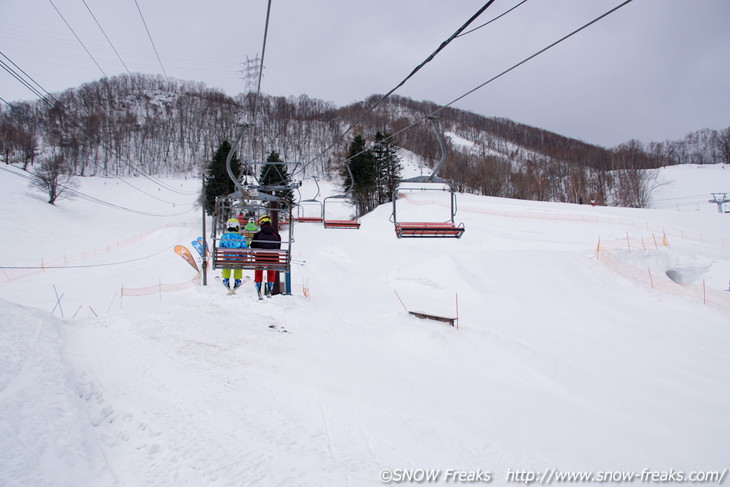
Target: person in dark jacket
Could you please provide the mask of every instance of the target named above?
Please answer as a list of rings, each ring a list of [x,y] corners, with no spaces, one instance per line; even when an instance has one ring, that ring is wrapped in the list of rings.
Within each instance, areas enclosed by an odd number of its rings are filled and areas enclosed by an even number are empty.
[[[272,250],[281,248],[281,238],[279,234],[274,231],[270,217],[267,215],[263,215],[258,219],[259,231],[255,233],[249,247],[253,249],[267,249]],[[265,290],[267,297],[271,297],[276,276],[276,271],[267,269],[267,284]],[[262,291],[263,269],[255,269],[254,274],[254,281],[259,298],[262,299]],[[257,256],[257,262],[265,262],[265,256]]]

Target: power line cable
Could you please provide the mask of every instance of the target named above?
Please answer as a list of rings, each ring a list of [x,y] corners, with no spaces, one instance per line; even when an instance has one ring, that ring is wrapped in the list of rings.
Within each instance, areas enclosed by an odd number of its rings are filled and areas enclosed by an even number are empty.
[[[29,75],[20,68],[0,50],[0,55],[4,57],[29,79],[43,91],[47,96],[43,95],[26,81],[20,81],[50,107],[57,109],[60,115],[71,122],[75,127],[80,129],[83,134],[91,141],[97,141],[93,134],[89,134],[85,125],[74,117],[68,114],[62,103],[45,89]],[[104,144],[100,139],[99,143],[113,154],[115,154],[132,170],[144,178],[149,180],[174,193],[189,195],[194,193],[181,191],[168,186],[164,183],[148,175],[143,171],[135,167],[131,162],[128,157],[123,157],[115,148]],[[105,171],[119,177],[112,171],[104,167]],[[4,62],[2,67],[10,73]],[[19,76],[16,72],[14,76],[17,80]],[[160,199],[154,196],[149,195],[156,199]],[[6,104],[13,106],[4,100]],[[92,164],[99,165],[96,163],[92,162]],[[26,116],[29,120],[31,118]]]
[[[79,198],[104,206],[146,216],[163,217],[167,217],[180,216],[192,210],[186,210],[182,212],[170,214],[163,214],[140,211],[125,207],[94,197],[73,189],[67,186],[64,186],[64,191]],[[29,174],[18,173],[3,167],[0,167],[1,170],[25,179],[29,181],[33,181],[33,177]]]
[[[0,59],[0,63],[2,63],[5,70],[18,80],[27,88],[37,96],[43,101],[51,106],[53,105],[37,88],[33,87],[29,81],[17,74],[17,73],[14,69],[9,67],[6,63],[1,60]],[[0,50],[0,55],[6,59],[16,68],[27,78],[44,91],[42,87],[30,76],[24,71],[1,51]]]
[[[147,192],[127,181],[113,171],[103,167],[98,163],[89,158],[85,158],[88,162],[97,167],[136,190],[152,198],[162,202],[173,204],[175,203],[156,196]],[[0,96],[0,100],[6,104],[28,121],[38,127],[45,132],[50,133],[50,130],[31,117],[26,114],[21,110],[5,100]],[[183,192],[175,190],[175,192],[188,195],[193,193]],[[151,182],[162,185],[161,182],[150,179]],[[0,59],[0,63],[4,63]]]
[[[25,80],[21,77],[0,58],[0,66],[12,76],[27,88],[31,91],[38,96],[42,96],[39,92],[35,91],[35,89]]]
[[[127,72],[127,73],[131,75],[131,73],[129,69],[123,60],[104,30],[89,6],[86,1],[87,0],[82,0],[87,9],[99,28],[109,44],[115,53]]]
[[[137,0],[134,0],[142,21],[151,43],[154,51],[156,55],[160,66],[167,80],[168,78],[166,71],[163,65],[160,57],[152,37]]]
[[[141,215],[157,217],[166,217],[180,216],[193,210],[191,205],[191,209],[176,213],[166,214],[147,212],[133,209],[114,204],[85,194],[68,187],[67,192],[73,195],[94,203],[97,203],[108,207],[125,211]]]
[[[103,74],[105,78],[108,78],[107,74],[104,71],[91,53],[87,48],[83,42],[76,33],[65,18],[61,13],[52,0],[48,0],[51,4],[63,21],[71,31],[83,48],[91,58],[94,63],[99,69]]]
[[[103,170],[120,181],[145,195],[162,202],[175,205],[175,203],[158,197],[152,194],[147,192],[124,179],[113,171],[103,167],[98,163],[88,158],[86,160],[93,165]],[[26,114],[21,110],[5,100],[4,98],[0,97],[0,101],[4,102],[7,105],[13,110],[20,114],[24,118],[41,129],[46,132],[50,132],[50,130],[46,128],[38,122]],[[178,193],[188,195],[196,194],[194,192],[182,192],[178,191]],[[159,184],[159,181],[152,180],[153,183]],[[2,63],[1,59],[0,63]]]

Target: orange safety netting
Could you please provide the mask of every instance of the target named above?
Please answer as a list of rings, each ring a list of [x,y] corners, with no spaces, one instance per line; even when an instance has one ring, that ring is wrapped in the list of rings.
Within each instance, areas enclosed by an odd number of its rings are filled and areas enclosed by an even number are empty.
[[[708,304],[719,306],[726,309],[730,309],[730,292],[708,288],[704,282],[693,284],[681,284],[672,280],[665,274],[652,273],[650,268],[639,268],[624,261],[611,252],[606,250],[596,253],[599,262],[620,276],[634,282],[639,283],[656,290],[673,295],[687,297]]]
[[[112,251],[128,246],[141,240],[159,230],[160,229],[154,229],[114,243],[101,247],[89,250],[83,250],[82,252],[72,255],[65,254],[61,257],[50,259],[41,258],[39,263],[35,266],[27,266],[27,268],[9,269],[0,269],[5,282],[16,280],[43,272],[46,268],[67,266],[75,262],[83,261],[90,258],[106,254]],[[163,226],[162,228],[170,228],[178,225],[171,224]]]
[[[155,285],[145,287],[137,288],[122,287],[121,292],[121,296],[146,296],[155,294],[159,294],[163,292],[176,292],[200,285],[201,276],[199,272],[193,279],[179,283],[174,283],[170,284],[161,282]]]
[[[555,212],[548,210],[541,211],[531,210],[520,211],[491,208],[460,206],[459,212],[483,214],[504,217],[537,219],[555,221],[568,221],[592,223],[605,223],[631,227],[661,234],[665,236],[685,239],[706,244],[714,245],[724,248],[730,248],[730,238],[714,235],[708,235],[704,233],[691,230],[667,226],[654,222],[609,215],[597,215],[573,214],[560,210]],[[403,194],[398,197],[403,197],[415,205],[433,205],[449,207],[451,203],[428,198],[413,198]]]

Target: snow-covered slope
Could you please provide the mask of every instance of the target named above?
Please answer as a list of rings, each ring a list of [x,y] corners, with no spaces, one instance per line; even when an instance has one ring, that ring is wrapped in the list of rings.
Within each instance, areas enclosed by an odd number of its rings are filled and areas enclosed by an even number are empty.
[[[196,272],[171,249],[201,235],[200,209],[193,206],[200,180],[165,180],[165,187],[143,179],[127,179],[135,188],[111,179],[83,179],[80,191],[142,214],[78,199],[50,205],[21,178],[3,171],[0,175],[0,226],[5,237],[0,286],[0,486],[139,486],[220,485],[377,486],[400,469],[439,469],[442,483],[448,469],[489,475],[493,485],[504,485],[515,472],[559,472],[723,471],[727,466],[730,351],[730,217],[706,202],[699,211],[619,209],[460,195],[458,217],[467,229],[462,239],[396,239],[387,204],[362,218],[361,230],[327,230],[315,224],[298,224],[294,231],[293,295],[257,302],[252,285],[229,297],[210,272],[208,287],[190,285]],[[697,170],[706,186],[683,187],[691,168],[668,168],[660,199],[702,194],[720,186],[730,191],[729,171],[715,165]],[[444,221],[449,215],[447,193],[412,194],[398,202],[399,219]],[[449,316],[458,312],[458,328],[409,316],[403,307]],[[677,270],[686,282],[677,285],[666,274]],[[304,184],[302,197],[314,196],[314,185]],[[324,193],[337,191],[335,185],[321,184]]]

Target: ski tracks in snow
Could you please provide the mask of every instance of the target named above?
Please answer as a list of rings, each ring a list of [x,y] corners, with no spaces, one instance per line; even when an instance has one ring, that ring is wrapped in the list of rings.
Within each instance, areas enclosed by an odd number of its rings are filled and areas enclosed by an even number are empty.
[[[355,487],[368,484],[378,479],[374,474],[380,467],[381,463],[378,459],[373,448],[372,439],[363,426],[357,407],[344,399],[339,399],[328,394],[324,396],[321,390],[317,390],[316,395],[323,426],[323,431],[326,436],[328,452],[334,462],[341,466],[340,470],[345,472],[347,479],[347,485]],[[363,477],[363,472],[373,472],[372,476]]]
[[[267,315],[254,303],[240,319],[232,320],[230,309],[225,309],[218,314],[212,309],[206,322],[198,323],[184,319],[189,310],[172,311],[169,315],[150,322],[148,314],[118,319],[113,316],[73,323],[68,333],[67,356],[75,371],[74,381],[102,450],[121,485],[246,485],[250,486],[297,485],[303,486],[334,485],[344,481],[342,464],[354,475],[376,464],[358,418],[351,415],[350,404],[339,405],[326,398],[320,417],[326,417],[328,432],[323,432],[320,421],[315,421],[311,384],[293,387],[289,377],[299,366],[297,359],[285,360],[290,341],[299,335],[281,331],[291,329],[292,318],[281,321],[286,310],[266,306]],[[335,453],[325,472],[321,467],[330,450]],[[354,476],[353,485],[362,485]],[[214,302],[228,298],[216,296]]]
[[[226,480],[248,478],[251,474],[262,476],[265,472],[256,472],[256,466],[265,463],[265,459],[243,439],[246,431],[256,426],[240,409],[234,391],[246,383],[230,374],[215,374],[224,370],[220,361],[221,348],[214,343],[202,344],[193,340],[183,343],[131,329],[119,329],[111,318],[104,329],[86,330],[78,338],[94,343],[71,348],[72,360],[79,370],[76,380],[79,394],[86,402],[89,420],[102,444],[111,467],[123,485],[170,485],[175,482],[203,485],[222,479],[227,486]],[[197,395],[189,395],[190,390],[202,391]]]

